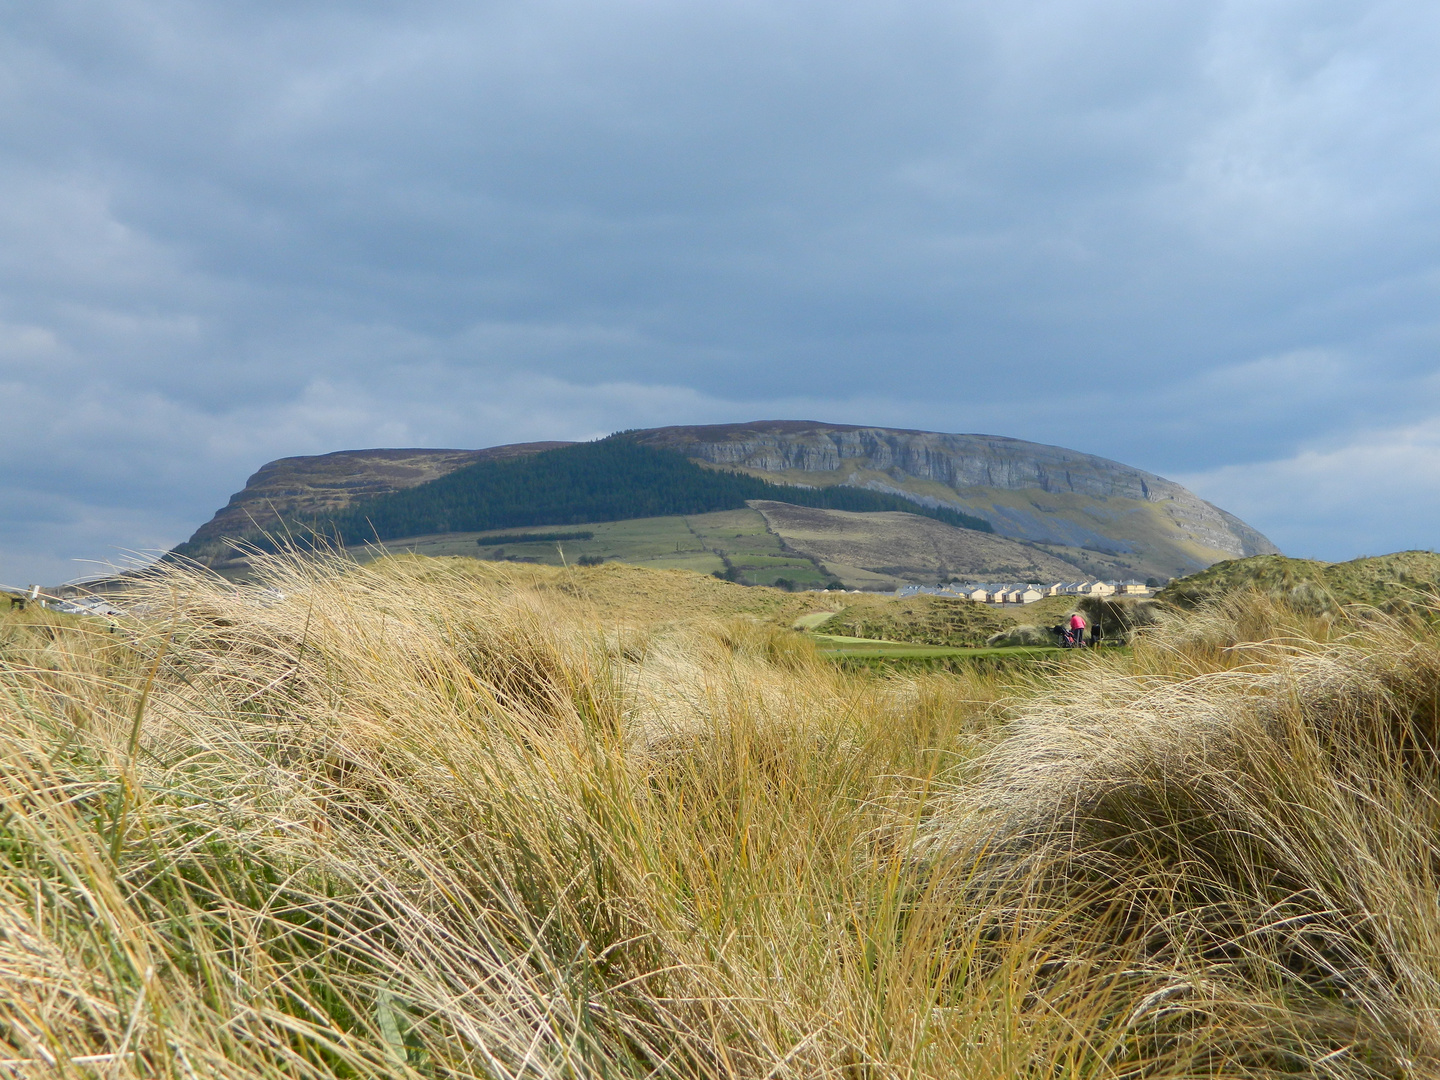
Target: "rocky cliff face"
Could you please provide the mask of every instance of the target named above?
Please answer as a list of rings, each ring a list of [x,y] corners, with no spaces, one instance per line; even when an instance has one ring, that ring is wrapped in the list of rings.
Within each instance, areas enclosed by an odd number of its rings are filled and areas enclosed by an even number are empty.
[[[474,462],[520,456],[569,445],[560,441],[506,445],[482,450],[426,449],[378,449],[337,452],[325,455],[282,458],[263,465],[212,519],[200,527],[181,550],[226,537],[239,537],[276,526],[286,517],[306,517],[343,508],[357,500],[421,485]]]
[[[797,482],[854,484],[900,494],[928,505],[953,505],[987,518],[1000,534],[1042,543],[1089,548],[1115,557],[1131,556],[1137,573],[1141,568],[1169,576],[1223,559],[1278,551],[1268,539],[1242,521],[1161,476],[1078,451],[999,436],[939,433],[794,421],[762,421],[748,424],[661,428],[638,434],[648,444],[672,448],[699,460]]]

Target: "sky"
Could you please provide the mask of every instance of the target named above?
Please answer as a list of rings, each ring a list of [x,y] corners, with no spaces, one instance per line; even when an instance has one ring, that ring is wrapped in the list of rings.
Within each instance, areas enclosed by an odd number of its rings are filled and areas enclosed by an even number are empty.
[[[538,439],[586,439],[629,427],[789,418],[1008,435],[1095,453],[1174,478],[1268,534],[1287,554],[1334,559],[1438,545],[1440,510],[1440,7],[1426,2],[1063,0],[593,0],[0,0],[0,584],[58,583],[182,541],[274,457],[376,446],[478,447]]]

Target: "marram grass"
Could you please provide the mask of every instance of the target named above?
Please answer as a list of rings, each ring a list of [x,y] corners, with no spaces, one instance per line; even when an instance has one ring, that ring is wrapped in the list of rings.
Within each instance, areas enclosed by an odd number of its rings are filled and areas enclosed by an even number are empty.
[[[837,670],[797,635],[747,618],[631,619],[591,600],[585,572],[392,559],[369,563],[269,557],[261,585],[239,587],[180,568],[151,581],[122,629],[54,619],[0,625],[0,1075],[235,1077],[1100,1077],[1433,1075],[1440,1052],[1440,863],[1435,748],[1440,647],[1426,626],[1359,617],[1305,621],[1259,599],[1147,630],[1130,657],[1089,660],[1026,679],[937,674],[886,678]]]

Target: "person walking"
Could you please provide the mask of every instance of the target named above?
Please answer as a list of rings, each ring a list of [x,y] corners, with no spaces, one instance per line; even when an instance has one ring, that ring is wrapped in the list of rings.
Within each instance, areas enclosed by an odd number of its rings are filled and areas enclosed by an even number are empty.
[[[1084,643],[1084,634],[1087,624],[1083,616],[1077,611],[1071,615],[1069,622],[1069,647],[1082,647]]]

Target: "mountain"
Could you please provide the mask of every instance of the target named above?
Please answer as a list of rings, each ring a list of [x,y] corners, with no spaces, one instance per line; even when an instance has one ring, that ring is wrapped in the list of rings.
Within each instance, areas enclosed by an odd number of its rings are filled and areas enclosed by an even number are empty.
[[[867,493],[905,502],[871,506],[827,504],[836,510],[889,510],[908,505],[1030,545],[1076,569],[1075,576],[1166,577],[1191,573],[1222,560],[1278,551],[1252,527],[1161,476],[1077,451],[998,436],[952,434],[802,421],[761,421],[744,424],[660,428],[623,433],[634,444],[679,455],[710,470],[790,487],[788,493],[770,489],[744,494],[747,500],[819,503],[809,492],[856,496]],[[250,536],[286,521],[374,520],[373,512],[385,507],[400,513],[386,530],[392,536],[409,528],[412,535],[465,527],[433,516],[407,522],[395,492],[410,492],[422,505],[457,485],[484,463],[534,461],[534,456],[575,444],[530,443],[479,450],[368,450],[283,459],[268,464],[177,552],[212,564],[223,558],[221,537]],[[473,528],[548,523],[532,515]],[[582,520],[546,511],[553,524]]]

